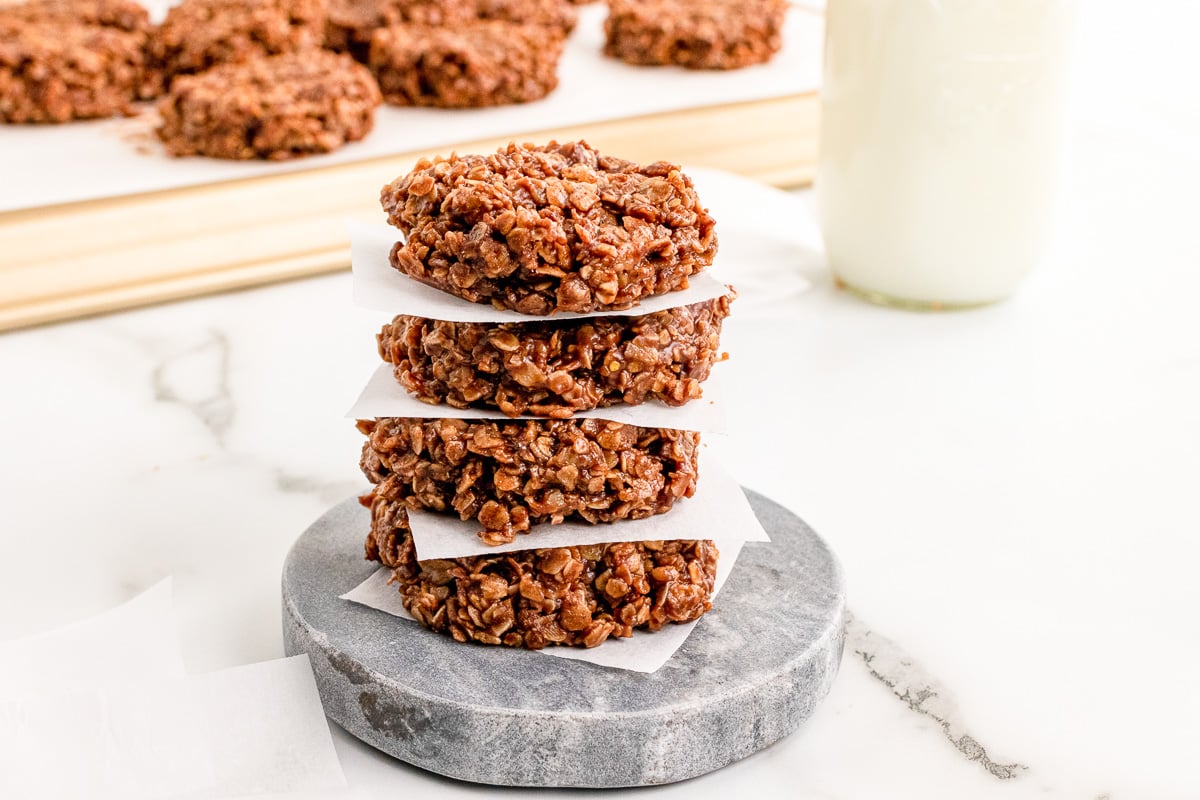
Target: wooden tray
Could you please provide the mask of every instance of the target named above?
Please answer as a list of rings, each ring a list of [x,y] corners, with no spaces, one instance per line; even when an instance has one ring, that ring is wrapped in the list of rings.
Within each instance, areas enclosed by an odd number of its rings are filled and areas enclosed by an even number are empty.
[[[348,268],[349,243],[344,225],[348,217],[380,222],[379,188],[431,152],[412,152],[355,163],[175,190],[0,214],[0,331]],[[527,133],[495,139],[462,142],[439,148],[439,152],[488,152],[511,140],[537,142],[583,138],[598,148],[638,161],[664,160],[725,169],[780,186],[800,186],[812,180],[816,157],[817,97],[814,93]]]

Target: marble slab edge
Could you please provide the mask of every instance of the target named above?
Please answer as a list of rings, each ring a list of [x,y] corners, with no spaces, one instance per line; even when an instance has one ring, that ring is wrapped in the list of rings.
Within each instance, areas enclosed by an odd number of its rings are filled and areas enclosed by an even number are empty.
[[[840,663],[844,641],[845,595],[842,571],[829,547],[797,516],[758,494],[746,493],[773,542],[746,544],[722,593],[684,645],[662,669],[648,675],[505,648],[461,644],[410,622],[337,598],[375,570],[361,555],[368,514],[352,498],[332,508],[298,539],[286,561],[283,577],[283,633],[288,654],[308,653],[327,715],[351,734],[378,749],[422,769],[470,782],[509,786],[618,787],[669,783],[705,774],[764,749],[798,728],[828,693]]]

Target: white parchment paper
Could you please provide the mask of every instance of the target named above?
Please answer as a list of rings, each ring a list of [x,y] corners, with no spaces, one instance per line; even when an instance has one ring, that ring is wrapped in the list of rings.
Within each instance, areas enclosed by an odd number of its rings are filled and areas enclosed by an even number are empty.
[[[645,427],[663,427],[707,433],[723,433],[727,429],[720,380],[714,375],[703,384],[703,396],[678,407],[671,407],[657,401],[649,401],[635,406],[621,405],[576,412],[574,418],[596,418]],[[468,408],[462,409],[443,404],[435,405],[422,402],[408,393],[394,376],[392,365],[384,363],[375,370],[346,417],[357,419],[392,417],[482,419],[512,420],[497,410]],[[518,419],[536,419],[536,417],[519,417]]]
[[[201,706],[205,734],[216,777],[214,796],[337,789],[346,786],[307,655],[300,655],[194,676],[187,689]]]
[[[765,541],[769,539],[736,481],[707,453],[699,465],[699,478],[694,496],[677,501],[669,512],[644,519],[601,524],[574,521],[534,526],[531,533],[518,535],[514,542],[495,546],[484,544],[477,535],[481,526],[474,520],[459,520],[457,516],[409,511],[409,521],[418,556],[421,560],[454,558],[535,548],[551,548],[604,543],[661,540],[711,539],[718,542]]]
[[[284,796],[343,789],[345,782],[306,656],[258,663],[200,675],[186,675],[180,655],[169,578],[131,601],[100,615],[47,633],[0,644],[0,797],[30,800],[69,798],[214,800],[271,793]]]
[[[473,303],[421,283],[401,273],[390,265],[389,256],[392,246],[403,236],[398,229],[382,224],[366,224],[349,221],[354,302],[364,308],[441,320],[461,322],[527,322],[543,320],[564,320],[611,316],[637,316],[705,301],[728,293],[728,288],[706,271],[689,279],[689,289],[644,298],[635,308],[619,311],[600,311],[588,313],[559,312],[547,317],[529,315],[507,309],[497,309],[489,304]]]
[[[684,109],[787,96],[815,91],[819,86],[822,27],[820,16],[800,9],[790,10],[783,33],[783,48],[768,64],[725,72],[630,66],[602,56],[604,4],[582,7],[578,26],[568,41],[559,67],[560,87],[546,99],[533,103],[484,109],[453,110],[383,107],[377,112],[375,131],[364,140],[331,153],[282,163],[236,162],[202,158],[171,159],[153,137],[153,116],[55,125],[0,125],[0,212],[214,183],[355,162],[407,152],[448,147],[456,143]],[[395,177],[381,174],[380,184]],[[149,4],[161,10],[161,0]]]
[[[45,690],[0,703],[0,751],[15,756],[0,774],[0,796],[18,798],[184,798],[202,800],[263,793],[342,788],[345,784],[306,655],[180,678],[147,677],[114,685],[67,691]]]
[[[130,680],[176,678],[185,674],[180,645],[175,630],[171,579],[167,578],[129,601],[99,615],[40,634],[0,643],[0,702],[46,689],[70,691]]]
[[[0,797],[33,800],[44,798],[127,798],[131,800],[213,796],[216,780],[197,704],[183,689],[189,678],[164,679],[146,675],[140,680],[89,688],[37,691],[0,703],[0,752],[4,752],[5,768],[0,770]]]

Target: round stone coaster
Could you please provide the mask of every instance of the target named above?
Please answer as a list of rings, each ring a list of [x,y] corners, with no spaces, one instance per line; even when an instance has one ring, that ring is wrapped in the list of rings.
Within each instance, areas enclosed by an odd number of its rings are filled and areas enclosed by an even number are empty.
[[[422,768],[454,778],[496,785],[579,787],[613,787],[669,783],[704,774],[759,751],[795,730],[827,694],[838,668],[843,647],[844,587],[840,566],[825,543],[799,518],[761,495],[747,494],[772,542],[746,544],[713,607],[671,659],[653,675],[613,669],[511,648],[459,643],[409,621],[338,598],[378,568],[362,556],[370,514],[352,498],[334,507],[302,534],[286,560],[283,575],[283,629],[288,654],[308,653],[327,715],[354,736],[391,755]]]

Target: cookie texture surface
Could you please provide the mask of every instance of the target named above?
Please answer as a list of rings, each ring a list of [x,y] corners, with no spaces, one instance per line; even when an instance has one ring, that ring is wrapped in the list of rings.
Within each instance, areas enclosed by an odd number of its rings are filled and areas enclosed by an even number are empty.
[[[448,560],[418,561],[403,504],[367,494],[361,501],[371,509],[372,527],[365,546],[367,558],[390,567],[404,606],[421,624],[461,641],[537,649],[552,645],[593,647],[610,638],[630,637],[635,629],[657,631],[667,624],[690,622],[710,610],[719,552],[713,541],[654,541],[529,550]]]
[[[735,69],[768,61],[781,47],[783,22],[787,8],[787,0],[609,0],[610,12],[605,24],[605,54],[634,65],[676,65],[693,69]]]
[[[359,421],[358,428],[368,437],[361,455],[361,470],[374,485],[375,497],[404,503],[412,508],[453,514],[480,523],[479,537],[487,544],[509,543],[536,524],[575,518],[594,523],[643,518],[667,512],[678,499],[695,494],[699,433],[669,429],[643,428],[599,419],[503,421],[451,419],[384,418]]]
[[[220,64],[241,62],[267,55],[283,54],[319,47],[322,41],[327,13],[326,0],[183,0],[169,10],[162,24],[151,37],[149,52],[151,62],[161,73],[168,87],[175,76],[202,72]]]
[[[400,315],[383,327],[377,338],[381,358],[393,365],[395,377],[406,390],[424,402],[452,406],[494,408],[513,418],[525,413],[565,419],[577,411],[623,403],[633,405],[654,399],[676,407],[698,397],[713,365],[722,359],[719,334],[733,298],[732,294],[713,300],[636,317],[600,317],[576,320],[518,323],[460,323]]]
[[[479,19],[504,21],[553,29],[566,34],[571,32],[577,20],[577,14],[568,0],[467,0],[472,11]]]
[[[324,46],[342,52],[349,52],[361,61],[366,62],[373,33],[378,29],[403,24],[414,24],[440,27],[461,25],[476,18],[463,0],[330,0],[324,35]]]
[[[158,107],[163,122],[157,131],[168,152],[176,156],[199,155],[228,159],[285,159],[333,150],[345,143],[363,138],[372,129],[375,109],[380,103],[379,91],[370,72],[347,56],[318,49],[221,65],[201,74],[178,77]]]
[[[368,62],[371,39],[377,29],[409,24],[451,29],[479,20],[493,20],[545,27],[566,34],[574,27],[576,13],[565,0],[331,0],[325,34],[325,44],[332,49],[349,52],[363,62]]]
[[[685,289],[689,278],[711,264],[718,246],[713,219],[700,202],[690,179],[675,165],[663,161],[645,165],[603,155],[583,142],[551,143],[540,147],[511,144],[492,155],[468,155],[419,161],[413,171],[382,188],[381,201],[390,223],[405,232],[406,240],[395,245],[390,256],[393,267],[418,280],[468,300],[539,316],[561,311],[629,310],[645,297]]]
[[[30,0],[21,3],[9,4],[0,3],[0,19],[30,22],[53,22],[62,25],[92,25],[111,28],[127,32],[148,33],[152,28],[146,8],[133,0]]]
[[[150,25],[146,11],[140,5],[124,0],[40,0],[16,5],[0,5],[0,121],[12,123],[55,123],[132,113],[133,102],[155,96],[159,82],[147,66],[144,52]]]
[[[482,107],[529,102],[547,96],[557,85],[557,66],[564,40],[562,33],[555,29],[491,20],[473,20],[457,26],[441,27],[407,24],[376,30],[371,39],[368,62],[378,81],[385,100],[390,104],[458,108]]]

